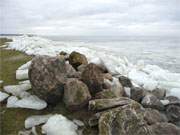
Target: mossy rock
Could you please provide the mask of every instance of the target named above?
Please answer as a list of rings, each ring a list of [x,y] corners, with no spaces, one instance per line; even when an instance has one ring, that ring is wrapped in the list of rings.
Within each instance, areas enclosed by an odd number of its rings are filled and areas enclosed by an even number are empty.
[[[69,62],[76,70],[78,66],[83,65],[81,64],[87,65],[88,63],[86,56],[78,52],[73,51],[70,55],[69,58]]]

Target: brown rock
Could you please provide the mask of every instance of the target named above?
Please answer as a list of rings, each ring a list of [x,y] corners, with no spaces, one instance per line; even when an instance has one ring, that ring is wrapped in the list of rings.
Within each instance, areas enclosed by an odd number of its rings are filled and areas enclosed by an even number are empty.
[[[90,98],[91,100],[91,96],[88,90],[88,87],[83,82],[78,80],[79,79],[71,78],[70,80],[69,78],[65,85],[64,90],[64,100],[66,107],[70,110],[75,110],[80,109],[80,108],[85,106],[88,102]]]
[[[69,62],[76,70],[78,66],[83,65],[81,64],[87,65],[88,63],[86,56],[78,52],[73,51],[69,56]]]
[[[102,71],[98,66],[92,63],[90,65],[89,63],[83,72],[81,78],[83,82],[87,85],[91,94],[94,94],[103,90],[103,85],[104,81]]]
[[[76,76],[76,71],[68,64],[66,64],[64,59],[60,57],[39,56],[33,58],[32,63],[29,69],[29,78],[32,85],[32,93],[45,100],[50,104],[54,104],[58,102],[60,100],[64,90],[64,85],[68,77],[72,77]]]

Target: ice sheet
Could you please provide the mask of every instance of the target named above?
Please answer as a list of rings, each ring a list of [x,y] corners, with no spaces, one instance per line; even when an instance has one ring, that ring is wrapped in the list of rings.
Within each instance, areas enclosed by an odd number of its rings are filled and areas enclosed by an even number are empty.
[[[28,128],[26,129],[31,128],[33,127],[47,122],[47,120],[53,115],[49,114],[47,115],[35,115],[28,117],[25,121],[25,128]]]
[[[27,108],[31,109],[40,110],[46,108],[47,104],[44,100],[39,99],[37,96],[31,95],[32,96],[25,97],[21,99],[19,99],[15,96],[12,96],[8,98],[7,104],[7,108]]]
[[[10,85],[4,86],[4,91],[6,91],[6,92],[11,94],[15,96],[19,96],[26,91],[30,89],[31,89],[31,84],[29,83],[22,83],[24,84],[16,85]]]

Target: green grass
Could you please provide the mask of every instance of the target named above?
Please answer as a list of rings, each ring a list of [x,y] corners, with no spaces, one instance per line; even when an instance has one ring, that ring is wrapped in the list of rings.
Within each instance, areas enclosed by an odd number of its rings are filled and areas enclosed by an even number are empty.
[[[35,110],[16,108],[6,108],[6,103],[1,103],[0,106],[0,135],[17,135],[19,131],[24,129],[24,122],[27,117],[33,115],[40,115],[52,113],[53,114],[61,114],[69,118],[70,119],[78,119],[87,122],[88,118],[93,114],[91,112],[87,112],[87,108],[82,110],[76,111],[71,112],[66,109],[64,104],[61,102],[55,107],[49,107],[44,110],[39,111]],[[15,78],[15,73],[18,67],[30,60],[33,58],[21,52],[12,50],[6,50],[2,48],[0,48],[0,80],[4,80],[4,85],[8,85],[17,84],[18,82]],[[6,42],[10,42],[12,40],[4,39],[0,39],[0,46],[4,45]],[[88,127],[86,127],[86,131],[85,135],[88,135],[91,129]],[[38,131],[40,131],[40,128],[38,128]]]

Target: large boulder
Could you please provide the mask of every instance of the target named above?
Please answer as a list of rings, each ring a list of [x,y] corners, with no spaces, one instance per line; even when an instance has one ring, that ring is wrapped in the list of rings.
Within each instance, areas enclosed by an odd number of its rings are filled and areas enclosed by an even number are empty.
[[[76,69],[73,69],[71,65],[66,63],[64,59],[65,58],[59,57],[39,56],[38,56],[34,58],[33,59],[29,69],[29,78],[32,85],[32,93],[45,100],[50,104],[54,104],[58,102],[60,100],[63,93],[64,87],[65,82],[68,77],[75,77],[77,74],[75,70]]]
[[[87,65],[88,63],[86,56],[78,52],[73,51],[69,56],[69,62],[76,70],[78,66],[83,65],[81,64]]]
[[[99,119],[99,126],[98,124],[99,131],[99,135],[151,135],[149,128],[148,130],[148,126],[146,123],[143,118],[143,114],[141,114],[141,111],[137,111],[136,109],[127,107],[122,108],[118,110],[113,110],[106,112],[102,114],[101,115]]]
[[[164,116],[166,115],[161,113],[157,110],[149,108],[146,108],[148,109],[145,109],[144,115],[144,119],[145,119],[148,125],[150,125],[160,122],[168,122],[168,120],[166,116]]]
[[[70,80],[69,78],[64,87],[64,102],[67,108],[71,110],[76,110],[86,105],[91,97],[90,92],[89,94],[88,87],[83,82],[78,80],[79,79],[71,78]]]
[[[146,94],[146,90],[142,88],[138,87],[132,87],[130,91],[130,98],[138,102],[142,102],[141,101]]]
[[[103,90],[103,85],[104,81],[102,71],[100,67],[92,63],[91,63],[87,65],[85,69],[82,73],[81,78],[83,82],[87,85],[91,94],[94,94]]]
[[[165,95],[166,97],[166,90],[165,89],[161,89],[158,88],[154,89],[151,93],[157,97],[157,98],[161,100],[164,99]]]
[[[165,108],[161,101],[155,96],[150,94],[149,94],[147,95],[143,98],[143,99],[141,103],[144,107],[149,108],[157,109],[158,110],[163,111]]]
[[[175,104],[171,104],[166,107],[166,112],[168,117],[171,122],[175,122],[180,121],[180,106]]]
[[[169,123],[158,123],[154,124],[150,126],[149,127],[149,128],[151,131],[153,135],[180,135],[180,128],[179,128],[173,124]]]

